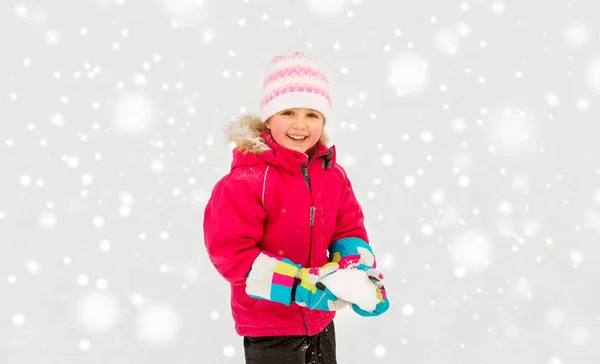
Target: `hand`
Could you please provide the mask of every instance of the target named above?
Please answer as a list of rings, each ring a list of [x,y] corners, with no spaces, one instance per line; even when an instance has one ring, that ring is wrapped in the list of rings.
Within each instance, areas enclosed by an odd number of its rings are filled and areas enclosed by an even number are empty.
[[[338,263],[331,262],[319,268],[301,268],[298,272],[294,296],[294,301],[299,305],[315,310],[334,311],[346,308],[349,303],[338,298],[319,280],[340,269]]]
[[[376,268],[376,260],[371,245],[359,238],[342,238],[332,243],[330,250],[330,260],[339,264],[341,269],[351,269],[356,267],[357,265],[362,264]]]
[[[371,246],[365,241],[359,238],[350,237],[340,239],[332,243],[330,250],[330,258],[332,262],[337,262],[341,269],[350,269],[354,268],[364,270],[376,287],[379,302],[374,310],[370,312],[363,310],[355,304],[352,304],[352,309],[361,316],[378,316],[385,312],[389,309],[389,302],[383,282],[383,276],[380,272],[376,270],[376,260]]]
[[[275,256],[262,251],[255,260],[246,280],[246,293],[253,298],[262,299],[289,305],[293,302],[299,305],[313,309],[331,311],[344,308],[349,304],[339,299],[318,280],[340,269],[336,263],[327,263],[323,267],[311,268],[304,268],[288,259]]]
[[[387,296],[385,288],[383,284],[383,274],[377,270],[372,267],[368,266],[364,264],[359,264],[355,269],[363,270],[374,284],[377,291],[377,295],[379,302],[373,311],[368,311],[361,309],[358,305],[354,304],[351,305],[352,309],[358,314],[362,316],[369,317],[378,316],[384,313],[388,310],[390,305]]]

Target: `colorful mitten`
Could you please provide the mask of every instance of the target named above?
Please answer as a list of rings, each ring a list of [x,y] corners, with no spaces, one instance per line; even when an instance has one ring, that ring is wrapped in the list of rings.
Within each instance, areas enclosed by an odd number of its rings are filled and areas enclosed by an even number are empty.
[[[361,316],[377,316],[385,312],[389,309],[389,303],[383,283],[383,276],[380,272],[376,270],[376,259],[370,244],[359,238],[342,238],[332,243],[330,250],[330,258],[332,262],[337,262],[341,268],[354,268],[364,270],[377,288],[378,297],[380,301],[374,310],[370,312],[361,309],[356,305],[352,303],[352,309]]]
[[[279,258],[265,252],[261,252],[254,262],[246,280],[246,293],[251,297],[278,302],[288,306],[293,302],[311,309],[317,310],[332,311],[344,308],[349,304],[345,301],[340,300],[318,280],[338,270],[340,265],[331,262],[319,268],[304,268],[286,258]]]
[[[388,310],[390,305],[389,301],[387,297],[385,288],[383,284],[383,274],[377,270],[371,267],[364,264],[360,264],[355,268],[357,269],[365,271],[367,275],[376,287],[377,293],[378,298],[380,302],[376,306],[374,310],[369,312],[362,309],[356,304],[352,304],[352,309],[358,314],[362,316],[378,316],[384,313]]]
[[[344,309],[348,306],[348,302],[337,298],[323,283],[319,282],[321,278],[333,273],[339,269],[339,264],[330,262],[320,268],[301,268],[298,273],[297,285],[295,288],[294,300],[297,304],[314,310],[333,311]]]
[[[339,264],[341,268],[354,268],[357,264],[362,264],[376,268],[376,263],[375,256],[371,247],[370,244],[359,238],[350,237],[352,238],[343,238],[333,242],[330,248],[330,260]]]

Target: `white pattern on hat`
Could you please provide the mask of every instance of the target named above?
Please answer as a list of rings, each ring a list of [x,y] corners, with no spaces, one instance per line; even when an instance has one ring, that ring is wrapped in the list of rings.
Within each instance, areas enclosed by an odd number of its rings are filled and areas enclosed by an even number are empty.
[[[329,82],[326,76],[309,56],[298,51],[291,54],[274,57],[269,64],[264,78],[260,109],[260,117],[263,122],[276,113],[289,108],[306,108],[315,110],[321,113],[327,121],[332,107]]]

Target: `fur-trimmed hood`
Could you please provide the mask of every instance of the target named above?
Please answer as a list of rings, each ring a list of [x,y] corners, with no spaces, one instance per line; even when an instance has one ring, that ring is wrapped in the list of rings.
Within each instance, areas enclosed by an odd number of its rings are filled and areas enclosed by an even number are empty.
[[[225,132],[228,141],[233,142],[244,154],[249,153],[259,155],[270,149],[266,142],[262,136],[263,132],[267,130],[266,126],[257,115],[246,114],[233,121],[226,127]],[[329,139],[324,129],[320,139],[321,143],[326,146],[329,144]]]

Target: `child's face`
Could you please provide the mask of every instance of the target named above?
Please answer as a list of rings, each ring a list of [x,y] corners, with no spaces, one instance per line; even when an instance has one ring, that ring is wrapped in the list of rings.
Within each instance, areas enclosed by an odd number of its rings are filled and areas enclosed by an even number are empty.
[[[324,124],[324,119],[322,114],[315,110],[303,108],[293,108],[281,111],[274,115],[266,121],[266,125],[275,141],[281,146],[286,148],[304,153],[316,144],[320,139]],[[298,140],[297,137],[304,137]]]

